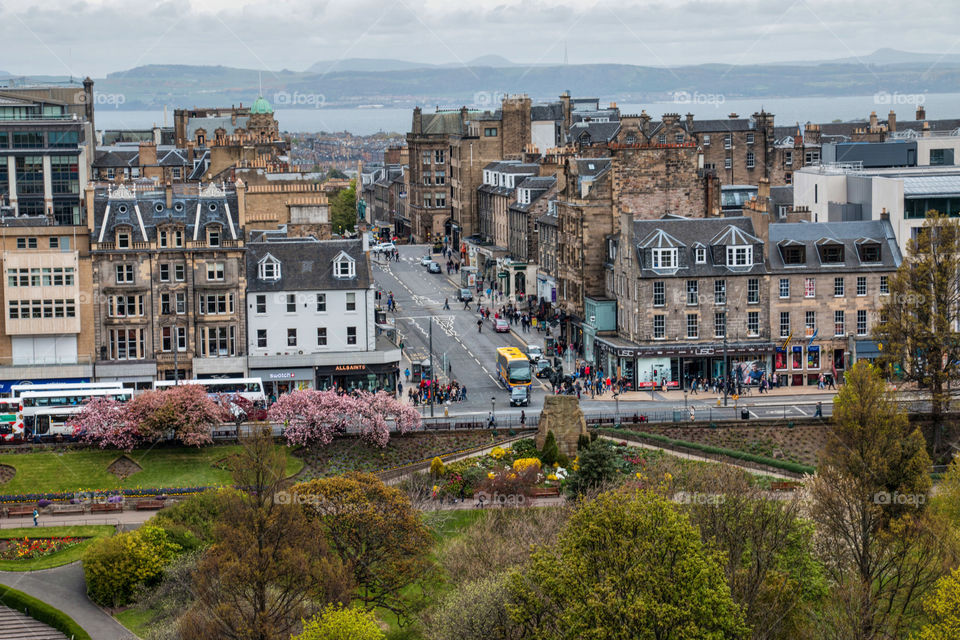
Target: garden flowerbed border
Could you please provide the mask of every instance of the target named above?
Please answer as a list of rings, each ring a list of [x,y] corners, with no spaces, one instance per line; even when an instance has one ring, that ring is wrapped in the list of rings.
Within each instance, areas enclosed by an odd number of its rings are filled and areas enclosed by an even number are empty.
[[[453,457],[469,457],[486,449],[496,447],[511,442],[529,437],[532,433],[536,433],[536,429],[515,430],[515,435],[504,434],[504,438],[496,441],[471,448],[435,455],[429,458],[377,472],[375,473],[383,482],[389,482],[409,474],[428,469],[433,459],[438,457],[444,462]]]
[[[747,466],[760,470],[775,470],[789,474],[798,478],[816,473],[815,467],[787,461],[779,460],[735,450],[698,443],[670,438],[666,436],[638,431],[594,427],[592,431],[624,440],[657,445],[683,453],[698,455],[706,454],[719,460]]]
[[[46,603],[22,592],[0,584],[0,604],[9,607],[57,630],[74,640],[92,640],[90,635],[77,623],[70,616]]]

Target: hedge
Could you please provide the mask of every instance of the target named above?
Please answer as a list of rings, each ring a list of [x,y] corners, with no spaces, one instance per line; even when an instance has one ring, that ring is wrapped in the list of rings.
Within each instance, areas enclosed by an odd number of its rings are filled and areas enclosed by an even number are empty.
[[[662,435],[636,431],[631,431],[630,434],[669,446],[683,447],[711,454],[719,455],[772,467],[799,474],[812,474],[816,471],[814,467],[789,461],[779,460],[735,450],[682,440],[674,439]],[[629,435],[620,430],[600,428],[595,430],[601,433],[629,440]]]
[[[32,618],[51,627],[76,640],[92,640],[90,635],[84,630],[71,618],[61,611],[38,599],[6,586],[0,585],[0,603],[10,608],[26,614]]]

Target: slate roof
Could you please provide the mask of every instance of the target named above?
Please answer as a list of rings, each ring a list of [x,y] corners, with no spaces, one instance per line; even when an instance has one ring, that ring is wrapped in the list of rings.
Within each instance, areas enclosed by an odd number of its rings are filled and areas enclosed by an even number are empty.
[[[609,168],[612,161],[608,158],[579,158],[575,161],[577,162],[578,176],[583,177],[598,176]]]
[[[892,227],[887,219],[866,221],[803,223],[775,223],[769,225],[769,259],[771,272],[786,273],[798,271],[846,272],[887,271],[895,270],[902,263],[902,256]],[[822,264],[816,248],[827,239],[838,241],[844,245],[844,264]],[[778,248],[789,244],[806,246],[805,265],[785,266]],[[881,246],[881,261],[877,263],[861,263],[856,246],[866,240],[877,240]]]
[[[449,111],[451,112],[431,113],[422,113],[422,134],[463,134],[460,111]]]
[[[531,121],[559,121],[563,119],[563,107],[561,102],[554,102],[553,103],[539,104],[531,106]]]
[[[633,225],[633,242],[643,277],[671,276],[692,278],[766,273],[763,244],[754,234],[752,222],[749,217],[709,218],[687,218],[679,216],[666,216],[656,220],[634,220]],[[732,241],[739,245],[748,244],[753,246],[753,264],[748,267],[726,267],[726,246]],[[678,247],[678,267],[674,269],[651,269],[650,251],[655,247]],[[705,264],[696,264],[695,251],[698,247],[707,249]]]
[[[187,139],[194,139],[196,131],[200,129],[204,130],[209,138],[213,137],[217,129],[222,128],[228,135],[232,135],[237,129],[248,129],[249,115],[236,116],[236,124],[232,124],[232,116],[192,117],[188,119],[186,134]]]
[[[755,129],[754,122],[749,118],[725,118],[727,119],[693,120],[692,133],[718,133],[748,131]]]
[[[312,291],[368,289],[372,281],[368,260],[362,249],[362,239],[320,241],[313,238],[281,238],[268,236],[267,241],[253,240],[246,244],[246,260],[247,290],[253,292]],[[258,265],[268,254],[281,263],[281,277],[277,280],[265,281],[258,278]],[[356,275],[353,279],[334,277],[334,260],[342,253],[346,253],[356,263]]]
[[[620,129],[620,121],[604,122],[599,122],[591,121],[589,122],[577,122],[571,125],[569,132],[569,136],[571,140],[588,144],[609,142],[615,138]],[[588,141],[584,140],[584,133],[588,137]]]

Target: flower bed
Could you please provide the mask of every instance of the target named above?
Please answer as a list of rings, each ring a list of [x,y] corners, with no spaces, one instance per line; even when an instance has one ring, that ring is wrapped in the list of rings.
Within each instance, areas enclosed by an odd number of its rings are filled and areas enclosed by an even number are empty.
[[[28,537],[0,540],[0,559],[7,560],[29,560],[53,554],[84,542],[84,538],[66,537],[29,538]]]
[[[28,494],[6,494],[0,495],[0,504],[36,503],[40,506],[46,506],[52,503],[78,503],[84,500],[91,500],[111,502],[116,502],[123,498],[155,497],[162,496],[180,496],[203,492],[214,487],[200,487],[191,487],[141,488],[114,490],[95,490],[91,491],[81,490],[74,492],[34,493]]]

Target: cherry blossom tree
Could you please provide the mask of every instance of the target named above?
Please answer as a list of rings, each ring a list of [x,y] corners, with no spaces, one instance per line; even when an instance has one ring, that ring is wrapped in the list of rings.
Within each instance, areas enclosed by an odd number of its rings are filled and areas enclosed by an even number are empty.
[[[298,445],[328,445],[337,433],[358,432],[363,439],[378,446],[386,446],[390,437],[392,420],[397,431],[403,433],[420,428],[422,419],[416,410],[384,392],[374,393],[361,392],[356,395],[341,395],[333,391],[300,390],[283,395],[273,404],[268,412],[268,419],[285,425],[285,435],[289,444]]]
[[[130,450],[143,442],[143,437],[134,424],[127,419],[125,404],[107,397],[95,397],[85,404],[83,408],[68,421],[68,426],[72,427],[75,437],[82,442],[98,445],[102,448],[114,448]]]

